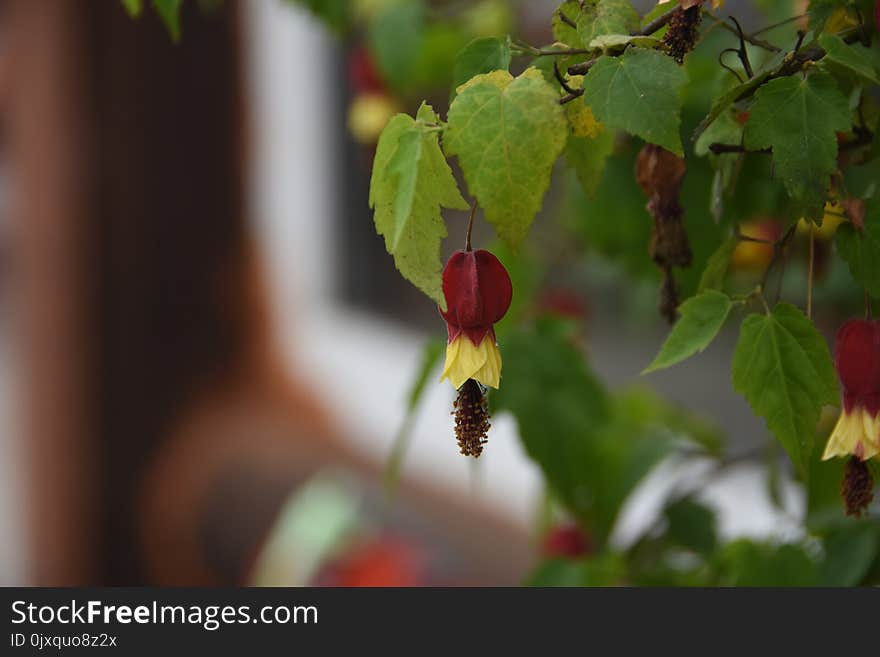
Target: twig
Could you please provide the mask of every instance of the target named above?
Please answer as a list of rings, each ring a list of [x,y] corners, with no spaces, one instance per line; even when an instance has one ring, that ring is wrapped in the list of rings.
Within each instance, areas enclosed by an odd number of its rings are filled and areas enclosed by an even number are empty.
[[[577,25],[575,21],[568,17],[561,9],[556,10],[558,15],[562,22],[574,29],[577,29]]]
[[[569,85],[560,72],[556,61],[553,62],[554,74],[558,82],[567,93],[559,100],[559,104],[562,105],[567,103],[579,97],[584,94],[584,89],[574,89]]]
[[[737,35],[740,41],[740,46],[737,50],[737,53],[746,74],[749,79],[754,78],[754,73],[749,60],[748,53],[745,43],[745,36],[739,21],[734,17],[730,15],[730,20],[736,25]]]
[[[708,146],[708,148],[713,154],[742,153],[767,154],[772,153],[771,149],[749,150],[744,147],[744,146],[736,144],[713,143]]]

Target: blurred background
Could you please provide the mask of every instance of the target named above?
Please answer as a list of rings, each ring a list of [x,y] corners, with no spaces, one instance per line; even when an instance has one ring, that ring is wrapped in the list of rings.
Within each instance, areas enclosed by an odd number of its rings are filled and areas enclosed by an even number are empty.
[[[406,414],[406,400],[426,339],[446,330],[431,303],[399,276],[374,231],[367,198],[373,144],[388,115],[416,109],[418,100],[396,92],[372,70],[366,37],[340,38],[302,4],[280,0],[182,2],[180,42],[174,43],[155,11],[130,19],[119,1],[5,0],[0,5],[0,541],[0,584],[518,584],[542,549],[532,527],[544,492],[537,467],[526,458],[509,415],[494,417],[491,440],[477,467],[457,453],[449,413],[454,392],[432,374],[411,431],[396,497],[390,504],[382,487],[382,468]],[[705,355],[664,373],[639,378],[668,330],[656,312],[657,276],[644,250],[644,268],[624,282],[617,267],[596,253],[546,294],[546,302],[567,308],[586,324],[586,348],[592,368],[612,387],[639,381],[724,427],[733,453],[753,452],[766,442],[763,425],[731,389],[728,366],[736,333],[725,332]],[[475,35],[513,33],[534,45],[552,42],[549,21],[557,2],[436,3],[434,67],[450,77],[435,89],[420,90],[445,114],[454,55]],[[795,533],[804,501],[783,482],[781,503],[771,504],[760,470],[745,464],[713,478],[704,498],[719,514],[720,532],[727,537]],[[600,208],[568,192],[560,171],[539,217],[600,217],[621,205],[643,213],[644,198],[630,187]],[[615,528],[621,542],[653,518],[652,500],[681,473],[667,462],[650,476]],[[759,3],[728,1],[725,8],[751,27],[767,19]],[[464,219],[450,212],[447,254],[463,240]],[[628,241],[609,236],[604,251],[628,247]],[[605,175],[630,177],[630,160]],[[707,204],[686,209],[710,221]],[[491,233],[480,230],[478,243],[490,244]],[[834,279],[823,288],[834,299]],[[655,3],[634,2],[642,12]]]

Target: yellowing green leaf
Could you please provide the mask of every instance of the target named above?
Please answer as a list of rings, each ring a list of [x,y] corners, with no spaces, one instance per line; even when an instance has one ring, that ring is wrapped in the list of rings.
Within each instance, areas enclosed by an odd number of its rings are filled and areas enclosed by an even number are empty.
[[[437,117],[428,105],[422,104],[416,121],[402,113],[392,118],[380,136],[374,161],[370,190],[370,204],[374,209],[374,219],[377,232],[385,238],[386,250],[394,256],[395,264],[402,275],[442,306],[440,243],[447,233],[440,212],[441,207],[464,209],[468,207],[458,190],[450,169],[439,147],[437,129],[429,124],[437,122]]]
[[[807,470],[822,405],[838,403],[837,382],[830,354],[826,343],[813,324],[800,310],[789,304],[779,303],[769,315],[751,314],[744,320],[734,354],[732,366],[734,388],[745,397],[756,414],[764,418],[768,428],[777,438],[802,474]]]
[[[620,57],[605,56],[599,59],[584,79],[584,102],[592,108],[594,114],[604,125],[625,130],[649,142],[663,147],[679,155],[683,153],[679,131],[681,102],[680,91],[687,79],[686,74],[672,59],[657,51],[631,47]]]
[[[848,130],[852,122],[847,100],[839,90],[833,78],[826,73],[816,72],[804,79],[798,76],[783,77],[772,80],[757,90],[744,131],[744,142],[746,147],[753,150],[772,148],[775,172],[782,180],[789,195],[801,204],[808,218],[821,218],[831,175],[837,168],[837,148],[836,131]]]
[[[457,155],[470,192],[478,199],[487,219],[495,228],[498,235],[514,249],[524,238],[541,204],[549,183],[553,165],[566,142],[567,124],[557,90],[545,80],[538,70],[531,67],[515,79],[504,70],[478,76],[459,88],[448,114],[448,124],[444,138],[444,147],[448,155]]]
[[[686,300],[679,308],[681,315],[653,362],[644,370],[643,374],[666,368],[684,360],[706,348],[715,337],[723,325],[732,307],[732,302],[725,294],[710,290]]]
[[[603,127],[596,119],[590,107],[580,102],[573,101],[566,103],[565,108],[571,129],[572,134],[577,137],[588,137],[593,138],[599,135],[603,131]],[[578,76],[568,82],[571,87],[576,89],[581,87],[583,78]]]

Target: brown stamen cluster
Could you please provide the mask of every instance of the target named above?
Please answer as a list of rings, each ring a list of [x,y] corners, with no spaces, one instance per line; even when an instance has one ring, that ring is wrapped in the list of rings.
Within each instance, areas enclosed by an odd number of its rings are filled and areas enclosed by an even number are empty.
[[[695,47],[699,34],[699,28],[702,18],[700,5],[698,4],[686,9],[680,8],[671,16],[666,34],[663,40],[671,57],[680,64],[683,63],[684,57]]]
[[[859,458],[853,456],[847,461],[841,486],[841,494],[845,507],[847,516],[861,517],[873,500],[873,479],[867,464]]]
[[[490,427],[487,399],[482,388],[478,382],[469,378],[458,391],[458,396],[453,405],[454,409],[455,431],[461,454],[476,458],[480,456],[483,449],[483,445],[487,443],[487,433]]]

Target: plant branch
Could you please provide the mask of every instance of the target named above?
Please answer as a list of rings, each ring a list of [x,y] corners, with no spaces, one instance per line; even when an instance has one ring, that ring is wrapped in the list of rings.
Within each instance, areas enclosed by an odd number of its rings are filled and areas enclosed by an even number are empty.
[[[748,150],[743,145],[735,144],[713,143],[708,146],[708,147],[711,152],[717,155],[721,154],[738,153],[770,154],[772,149]]]

